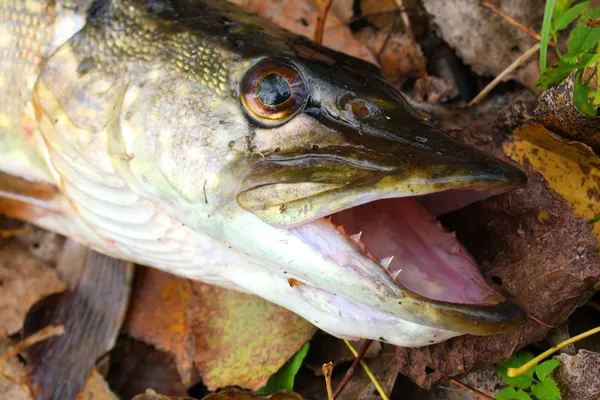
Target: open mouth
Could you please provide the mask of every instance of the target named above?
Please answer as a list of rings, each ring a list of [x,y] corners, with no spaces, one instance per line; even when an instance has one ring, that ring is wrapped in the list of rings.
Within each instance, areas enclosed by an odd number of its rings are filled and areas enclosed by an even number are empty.
[[[426,205],[427,196],[422,197],[408,197],[380,200],[347,209],[331,215],[330,220],[342,234],[355,243],[357,247],[379,263],[399,286],[404,289],[428,299],[458,304],[495,305],[504,299],[488,285],[482,276],[474,259],[457,239],[455,234],[446,230],[419,200],[423,200]]]

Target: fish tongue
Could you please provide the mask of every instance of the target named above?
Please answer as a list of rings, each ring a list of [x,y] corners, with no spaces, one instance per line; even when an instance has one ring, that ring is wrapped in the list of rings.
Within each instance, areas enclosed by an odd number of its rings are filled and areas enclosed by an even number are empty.
[[[483,278],[472,256],[467,252],[456,238],[455,234],[449,232],[414,198],[395,198],[397,199],[382,200],[352,208],[335,214],[331,222],[345,227],[346,232],[362,232],[361,242],[379,259],[386,259],[386,268],[396,280],[409,290],[430,299],[462,304],[478,304],[485,305],[494,304],[502,300],[501,296],[489,287]]]

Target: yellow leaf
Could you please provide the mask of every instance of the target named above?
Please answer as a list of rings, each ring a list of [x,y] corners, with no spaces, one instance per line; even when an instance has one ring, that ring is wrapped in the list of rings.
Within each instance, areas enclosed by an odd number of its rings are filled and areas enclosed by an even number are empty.
[[[529,164],[544,177],[551,187],[564,199],[574,207],[574,214],[585,218],[589,220],[600,212],[600,161],[589,146],[582,143],[568,140],[557,136],[540,125],[524,125],[513,132],[513,140],[505,143],[504,148],[505,154],[521,165]],[[592,225],[593,232],[600,241],[600,223]],[[539,218],[542,218],[541,212]]]

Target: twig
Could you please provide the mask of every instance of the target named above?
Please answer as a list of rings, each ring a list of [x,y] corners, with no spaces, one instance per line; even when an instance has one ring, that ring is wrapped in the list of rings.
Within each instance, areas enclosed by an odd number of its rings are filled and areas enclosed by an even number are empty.
[[[64,334],[64,325],[50,325],[35,333],[18,343],[13,347],[0,356],[0,371],[2,370],[4,365],[6,361],[22,352],[33,345],[54,336],[58,336]]]
[[[451,382],[464,389],[471,391],[474,395],[480,399],[485,400],[494,400],[494,398],[464,383],[454,379],[450,379],[450,383]]]
[[[0,230],[0,238],[5,239],[15,236],[24,234],[31,233],[34,231],[32,228],[21,228],[19,229]]]
[[[321,6],[318,18],[314,36],[314,41],[319,44],[322,44],[324,32],[326,18],[329,11],[331,7],[333,0],[325,0]]]
[[[531,315],[528,315],[528,318],[532,319],[532,320],[541,325],[547,328],[551,329],[555,329],[558,327],[546,323],[542,321]]]
[[[402,20],[404,25],[405,31],[409,36],[412,41],[416,43],[416,41],[415,36],[412,30],[411,23],[408,15],[403,4],[403,0],[395,0],[395,2],[397,6],[401,11],[400,10]]]
[[[389,400],[389,398],[381,386],[379,382],[370,369],[366,363],[362,360],[359,362],[372,382],[383,400]],[[348,340],[344,340],[344,342],[348,347],[354,356],[358,358],[358,352]]]
[[[478,103],[506,77],[526,61],[541,48],[539,42],[527,50],[503,71],[491,82],[469,103],[470,106]]]
[[[362,360],[372,341],[373,340],[365,340],[358,354],[354,359],[351,365],[338,385],[335,390],[333,394],[334,400],[338,396],[348,382],[355,372],[356,368],[361,360]]]
[[[587,337],[600,332],[600,326],[596,327],[583,333],[568,339],[558,344],[553,346],[548,350],[539,355],[525,364],[518,368],[508,368],[507,375],[510,377],[515,377],[520,375],[524,373],[528,370],[536,365],[541,361],[555,352],[568,345],[576,342]]]
[[[541,36],[536,32],[525,26],[516,20],[494,4],[487,0],[483,0],[480,5],[487,7],[501,17],[508,23],[514,26],[529,36],[538,40],[539,41],[541,40]],[[549,40],[548,44],[553,47],[557,47],[557,43]]]
[[[330,362],[322,365],[322,370],[324,374],[326,383],[326,387],[327,395],[328,400],[334,400],[334,395],[333,397],[332,392],[331,377],[333,368],[333,364],[334,363]]]

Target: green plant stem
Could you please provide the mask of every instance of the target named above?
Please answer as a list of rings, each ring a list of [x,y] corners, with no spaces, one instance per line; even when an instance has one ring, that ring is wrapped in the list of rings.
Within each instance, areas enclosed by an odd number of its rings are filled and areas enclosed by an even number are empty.
[[[518,368],[508,368],[507,373],[508,377],[516,377],[523,374],[531,368],[537,365],[541,361],[549,356],[555,352],[568,345],[576,342],[587,337],[600,332],[600,326],[597,327],[582,333],[569,339],[562,342],[552,347],[538,356]]]
[[[556,0],[546,0],[541,36],[540,61],[540,71],[542,75],[545,72],[547,63],[547,55],[548,45],[551,27],[552,17],[553,12]]]
[[[368,366],[362,359],[360,363],[372,382],[383,400],[390,400],[381,385]],[[350,350],[354,356],[354,357],[358,357],[358,351],[354,347],[348,340],[344,340],[344,342]]]

